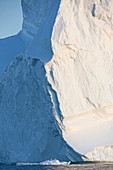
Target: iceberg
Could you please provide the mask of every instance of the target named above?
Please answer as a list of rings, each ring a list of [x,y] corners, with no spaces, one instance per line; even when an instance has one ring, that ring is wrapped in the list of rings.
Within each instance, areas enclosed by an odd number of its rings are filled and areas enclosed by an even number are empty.
[[[112,145],[113,141],[112,132],[113,134],[113,46],[113,0],[75,0],[21,0],[23,15],[23,24],[22,29],[17,35],[0,40],[0,127],[0,162],[42,162],[45,160],[56,159],[60,161],[82,161],[88,153],[101,146]]]
[[[107,162],[111,161],[113,164],[113,145],[109,146],[101,146],[94,149],[95,150],[86,154],[87,158],[92,161],[107,161],[105,162],[109,161]]]

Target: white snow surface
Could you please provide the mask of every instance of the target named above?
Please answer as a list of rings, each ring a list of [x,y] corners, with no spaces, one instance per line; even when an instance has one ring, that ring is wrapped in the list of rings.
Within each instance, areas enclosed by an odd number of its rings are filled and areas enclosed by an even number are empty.
[[[22,31],[17,35],[0,41],[0,73],[1,77],[0,82],[0,139],[0,161],[20,162],[18,161],[34,162],[57,158],[58,160],[71,161],[81,160],[81,155],[73,151],[75,150],[83,154],[93,151],[96,147],[109,145],[113,144],[113,61],[113,0],[39,0],[21,0],[24,18]],[[7,65],[9,67],[3,72]]]

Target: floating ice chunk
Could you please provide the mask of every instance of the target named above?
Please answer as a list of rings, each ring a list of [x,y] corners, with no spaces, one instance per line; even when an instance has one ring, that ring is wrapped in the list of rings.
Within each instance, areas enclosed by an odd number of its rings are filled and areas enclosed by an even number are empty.
[[[65,162],[61,161],[61,163],[59,160],[55,159],[53,160],[49,160],[38,163],[24,163],[26,162],[21,163],[17,163],[17,166],[24,166],[22,165],[27,166],[28,166],[31,165],[29,166],[36,165],[68,165],[71,163],[69,162]]]

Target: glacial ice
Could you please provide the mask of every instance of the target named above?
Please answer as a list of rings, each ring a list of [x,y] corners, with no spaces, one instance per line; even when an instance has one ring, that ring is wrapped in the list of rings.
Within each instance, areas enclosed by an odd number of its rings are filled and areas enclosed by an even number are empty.
[[[112,132],[113,134],[113,45],[113,1],[111,0],[54,0],[22,0],[23,18],[23,27],[21,32],[17,35],[6,39],[0,40],[0,91],[0,162],[40,162],[48,159],[57,159],[61,161],[77,161],[82,160],[82,155],[77,153],[86,154],[101,146],[112,145],[113,141]]]
[[[71,163],[69,162],[60,162],[59,160],[53,159],[55,160],[49,160],[38,163],[17,163],[17,166],[24,166],[22,165],[27,166],[29,165],[32,166],[36,165],[34,166],[39,165],[68,165]]]
[[[95,150],[91,152],[86,154],[86,156],[87,156],[89,160],[94,161],[112,161],[113,163],[113,145],[109,146],[101,146],[97,148],[95,148]]]

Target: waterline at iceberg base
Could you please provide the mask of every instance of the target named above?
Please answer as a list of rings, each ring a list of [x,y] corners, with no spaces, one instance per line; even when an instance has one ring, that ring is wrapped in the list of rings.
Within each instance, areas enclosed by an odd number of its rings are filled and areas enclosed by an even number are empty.
[[[81,161],[85,159],[85,154],[89,159],[96,160],[97,150],[93,158],[92,155],[94,148],[100,147],[103,151],[99,152],[98,160],[106,149],[106,144],[111,149],[113,142],[112,134],[113,130],[113,44],[113,16],[112,12],[113,4],[112,0],[107,1],[93,0],[42,0],[21,0],[23,12],[23,28],[17,35],[0,40],[0,128],[0,163],[25,162],[41,162],[46,160],[55,159],[62,161]],[[111,161],[111,153],[108,161]],[[108,152],[112,150],[107,148]]]

